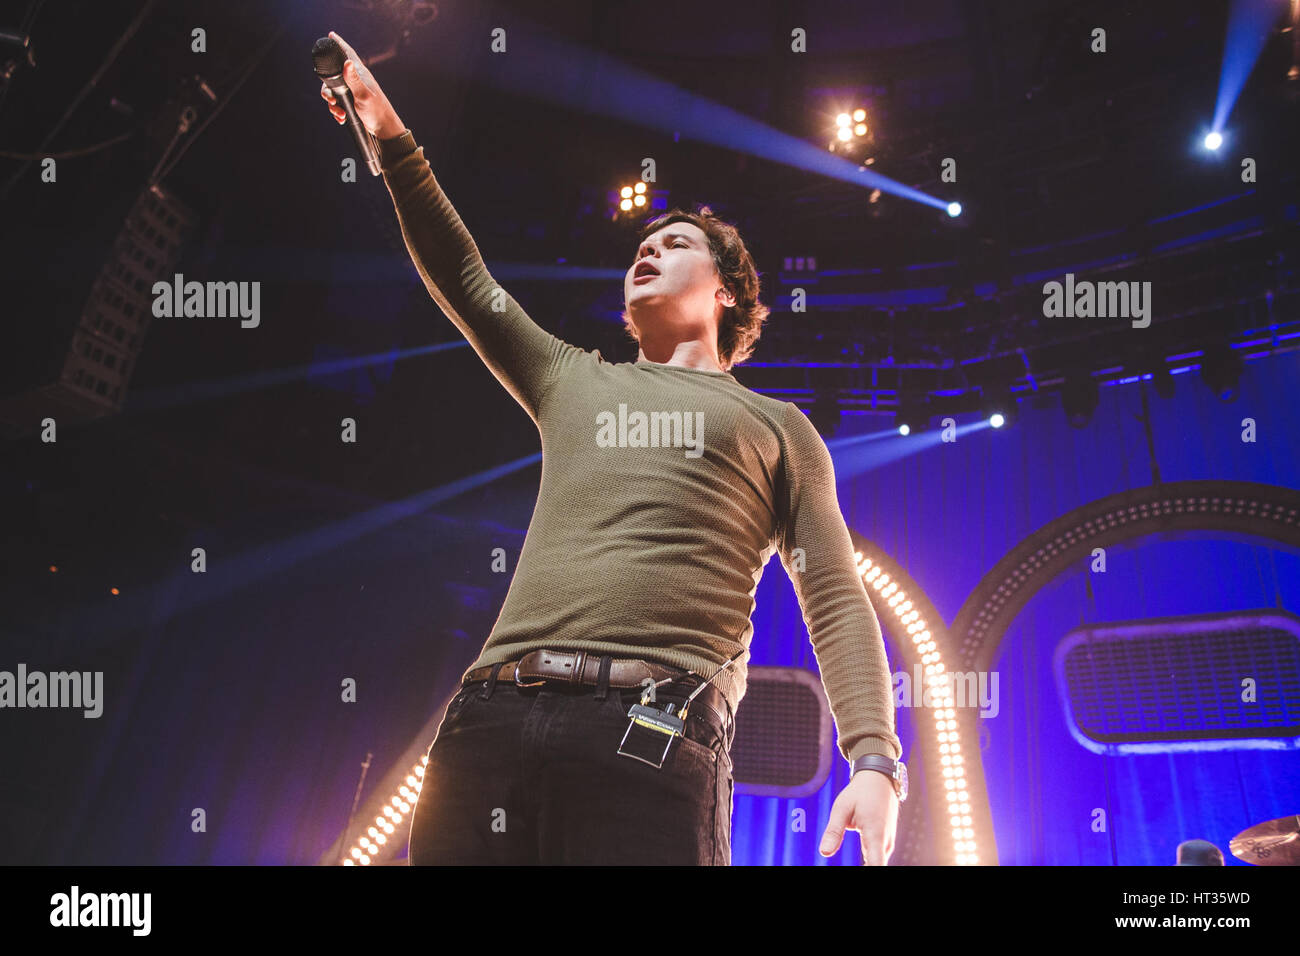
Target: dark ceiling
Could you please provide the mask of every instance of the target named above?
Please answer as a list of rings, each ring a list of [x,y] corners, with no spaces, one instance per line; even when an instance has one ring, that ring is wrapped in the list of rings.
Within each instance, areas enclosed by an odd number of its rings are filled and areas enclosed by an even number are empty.
[[[1214,107],[1228,11],[1227,2],[695,3],[125,2],[7,3],[0,28],[29,27],[36,66],[19,66],[0,103],[0,189],[4,189],[4,312],[11,335],[4,380],[11,385],[62,349],[129,206],[164,155],[175,160],[162,182],[196,212],[199,225],[178,266],[186,275],[261,279],[266,320],[256,333],[210,323],[155,323],[143,344],[122,413],[86,426],[114,447],[175,448],[379,497],[404,495],[535,451],[535,430],[467,348],[402,360],[328,382],[318,376],[168,408],[151,401],[165,390],[309,365],[324,356],[371,355],[459,339],[410,270],[385,189],[375,180],[341,189],[336,181],[341,132],[328,118],[307,61],[312,40],[335,28],[368,57],[490,262],[626,267],[635,246],[635,222],[608,220],[605,196],[646,155],[666,156],[659,185],[673,206],[707,202],[742,229],[758,261],[772,315],[753,362],[736,373],[745,385],[807,405],[817,396],[882,414],[929,395],[934,409],[968,407],[990,388],[1049,393],[1071,369],[1117,375],[1296,320],[1296,111],[1293,36],[1280,18],[1232,116],[1235,155],[1207,162],[1192,145]],[[575,44],[602,52],[793,136],[824,145],[827,119],[843,103],[868,103],[876,132],[871,168],[905,184],[965,204],[961,219],[887,195],[872,203],[862,187],[639,128],[634,108],[621,123],[498,91],[484,79],[490,29],[541,25]],[[1142,338],[1123,325],[1045,322],[1039,273],[1063,273],[1116,259],[1107,278],[1153,281],[1160,305]],[[636,357],[615,319],[622,287],[614,281],[512,283],[511,292],[543,326],[614,361]],[[363,406],[373,422],[366,460],[337,461],[323,450],[341,418]],[[107,147],[62,159],[57,188],[42,184],[26,153],[75,153],[107,142]],[[172,145],[178,113],[194,105],[201,131]],[[1246,151],[1259,163],[1259,182],[1242,184],[1236,163]],[[790,294],[802,287],[824,305],[791,314]],[[785,259],[812,256],[816,272],[785,271]],[[1107,53],[1089,52],[1093,27],[1107,29]],[[958,159],[958,183],[940,182],[941,161]],[[806,29],[808,53],[790,53],[790,31]],[[207,30],[207,52],[190,51],[194,27]],[[428,440],[411,436],[410,418],[426,423]],[[441,415],[474,404],[482,417]],[[454,434],[459,455],[435,453]]]

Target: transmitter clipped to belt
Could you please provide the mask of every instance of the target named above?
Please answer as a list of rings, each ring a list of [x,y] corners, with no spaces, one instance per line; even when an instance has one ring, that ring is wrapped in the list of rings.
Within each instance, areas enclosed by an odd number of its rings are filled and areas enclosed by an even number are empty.
[[[684,736],[685,720],[692,700],[724,669],[736,661],[744,652],[744,648],[715,671],[713,675],[699,684],[683,703],[680,712],[674,713],[675,704],[669,703],[662,709],[651,704],[652,687],[672,680],[672,678],[647,686],[640,701],[628,710],[629,724],[616,753],[645,763],[657,769],[661,769],[676,739]]]

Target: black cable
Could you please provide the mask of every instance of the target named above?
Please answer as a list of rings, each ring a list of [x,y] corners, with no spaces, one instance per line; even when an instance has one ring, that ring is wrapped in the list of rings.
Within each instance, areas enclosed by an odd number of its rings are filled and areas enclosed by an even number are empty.
[[[282,24],[276,28],[263,46],[253,57],[233,88],[222,99],[215,109],[204,120],[170,161],[158,172],[149,179],[148,184],[153,185],[161,182],[177,164],[190,146],[233,98],[243,84],[254,71],[284,29]]]
[[[11,159],[31,161],[39,161],[47,158],[60,159],[73,158],[91,154],[110,147],[131,137],[135,134],[136,130],[130,130],[122,134],[91,146],[56,153],[42,152],[31,153],[13,152],[5,150],[0,150],[0,157]]]
[[[81,103],[92,91],[142,24],[157,0],[146,0],[124,33],[114,44],[99,67],[78,93],[60,119],[43,140],[38,150],[42,150],[49,145],[67,122]],[[4,200],[12,188],[25,174],[30,161],[25,161],[0,190],[0,201]]]
[[[44,3],[44,0],[33,0],[19,32],[21,36],[30,37],[31,29],[35,22]],[[13,81],[13,73],[10,77],[0,88],[0,108],[2,108],[9,89]]]

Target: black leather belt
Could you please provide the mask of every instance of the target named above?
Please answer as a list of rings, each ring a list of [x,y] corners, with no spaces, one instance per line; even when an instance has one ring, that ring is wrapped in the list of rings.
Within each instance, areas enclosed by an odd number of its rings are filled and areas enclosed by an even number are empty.
[[[677,680],[689,674],[690,691],[703,679],[684,669],[637,659],[615,658],[582,650],[570,651],[540,649],[525,654],[521,659],[505,662],[498,669],[497,681],[509,681],[521,687],[553,683],[597,687],[603,656],[609,659],[608,687],[623,689],[640,687],[647,678],[657,682],[669,679]],[[693,701],[693,705],[702,703],[714,711],[724,729],[730,724],[730,707],[721,691],[713,684],[708,684]],[[470,670],[463,678],[462,686],[488,680],[496,665],[486,665]]]

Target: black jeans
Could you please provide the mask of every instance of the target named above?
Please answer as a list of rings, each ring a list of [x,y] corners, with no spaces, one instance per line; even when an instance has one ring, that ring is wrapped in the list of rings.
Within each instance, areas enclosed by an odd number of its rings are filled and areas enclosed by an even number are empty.
[[[597,698],[596,688],[560,684],[520,687],[503,672],[488,698],[483,700],[484,681],[469,684],[450,702],[431,748],[410,830],[410,865],[729,865],[733,782],[730,753],[735,721],[722,719],[697,696],[686,717],[686,736],[677,738],[661,769],[616,753],[629,722],[626,711],[640,699],[641,688],[609,688],[604,700]],[[656,688],[656,704],[681,703],[694,687],[684,681]]]

